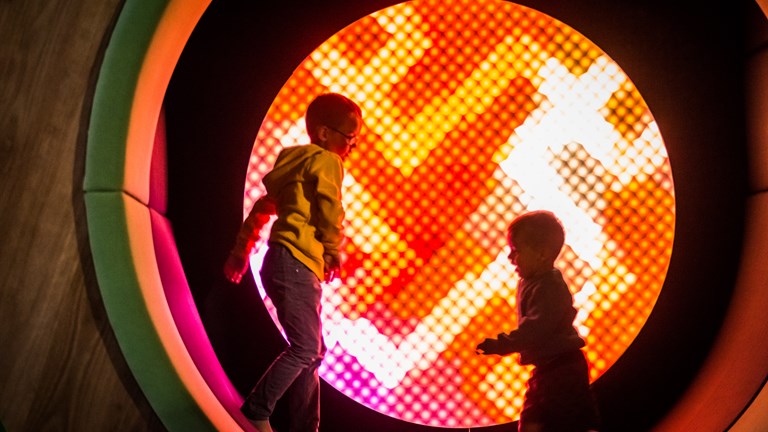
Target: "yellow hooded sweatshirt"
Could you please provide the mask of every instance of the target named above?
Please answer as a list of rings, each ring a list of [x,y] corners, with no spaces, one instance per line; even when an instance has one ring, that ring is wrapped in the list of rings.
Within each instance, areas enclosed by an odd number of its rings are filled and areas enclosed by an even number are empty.
[[[259,236],[259,232],[272,214],[277,214],[277,219],[272,226],[269,242],[282,244],[289,249],[293,256],[316,274],[320,280],[324,280],[324,253],[338,259],[342,240],[342,228],[344,213],[341,201],[341,188],[343,176],[342,160],[338,155],[315,144],[284,148],[280,153],[272,170],[262,180],[268,193],[257,201],[240,229],[232,253],[246,259]]]

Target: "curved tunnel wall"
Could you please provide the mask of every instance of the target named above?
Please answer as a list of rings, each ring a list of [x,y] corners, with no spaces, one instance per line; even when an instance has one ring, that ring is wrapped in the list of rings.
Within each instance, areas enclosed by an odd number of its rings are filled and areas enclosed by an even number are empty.
[[[2,253],[3,278],[2,338],[8,350],[2,361],[0,380],[0,419],[10,430],[37,430],[56,425],[58,430],[107,430],[162,429],[150,413],[139,413],[147,407],[141,395],[132,394],[131,372],[120,367],[120,359],[110,359],[106,352],[117,349],[111,341],[99,300],[86,299],[90,264],[75,243],[78,214],[73,214],[70,193],[79,194],[78,174],[83,166],[72,158],[83,138],[76,135],[83,119],[87,117],[90,89],[87,77],[91,64],[98,64],[99,39],[107,30],[111,15],[120,11],[120,5],[98,3],[61,15],[55,3],[41,14],[35,7],[3,4],[0,14],[5,33],[37,34],[41,45],[6,44],[2,51],[15,50],[16,63],[41,71],[27,82],[15,69],[4,70],[2,90],[8,95],[10,116],[4,118],[2,126],[7,179],[2,182]],[[706,409],[722,402],[740,373],[735,367],[742,359],[728,355],[728,346],[716,350],[695,386],[670,418],[670,431],[682,424],[698,424],[705,428],[733,420],[727,416],[718,418],[718,410]],[[753,196],[747,213],[755,218],[765,214],[766,132],[762,126],[765,100],[764,79],[765,50],[757,50],[749,62],[754,78],[751,154],[763,155],[753,159]],[[754,251],[757,265],[744,260],[734,304],[760,305],[766,289],[763,275],[765,251],[746,243],[747,250]],[[765,390],[735,423],[734,429],[765,426]],[[753,326],[745,317],[726,320],[725,328],[735,329],[722,337],[737,345],[746,342],[729,337]],[[71,22],[69,38],[58,39],[62,31],[54,22]],[[40,45],[65,47],[75,39],[77,51],[42,49]],[[746,227],[758,239],[765,235],[759,223]],[[763,383],[750,381],[745,388],[759,389]],[[44,260],[33,252],[42,249],[48,251]],[[728,410],[741,412],[742,407],[734,403]],[[758,375],[754,367],[741,377]],[[710,391],[712,382],[725,391]],[[754,347],[750,354],[760,353],[760,344]],[[52,25],[29,25],[42,20]],[[62,61],[38,62],[52,57]],[[746,391],[733,400],[749,397]],[[68,177],[73,170],[76,185]],[[47,100],[42,94],[59,96]]]

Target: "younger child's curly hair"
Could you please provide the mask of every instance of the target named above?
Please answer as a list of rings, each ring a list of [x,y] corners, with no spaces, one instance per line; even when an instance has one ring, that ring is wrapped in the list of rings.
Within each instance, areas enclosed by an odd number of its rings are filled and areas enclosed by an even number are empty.
[[[559,254],[564,244],[565,236],[564,228],[559,220],[551,211],[539,210],[522,214],[514,219],[510,224],[508,230],[508,241],[523,244],[541,251],[554,261]]]

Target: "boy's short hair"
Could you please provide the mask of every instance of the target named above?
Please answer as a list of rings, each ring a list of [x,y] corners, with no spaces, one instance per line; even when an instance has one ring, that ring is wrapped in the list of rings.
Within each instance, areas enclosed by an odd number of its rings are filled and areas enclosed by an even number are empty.
[[[318,127],[323,125],[338,129],[344,121],[351,117],[355,117],[362,118],[362,113],[360,107],[352,100],[338,93],[326,93],[318,96],[310,103],[306,111],[305,120],[307,132],[312,142],[318,143],[317,131]]]
[[[560,221],[551,211],[539,210],[522,214],[514,219],[509,226],[507,236],[510,242],[514,239],[516,243],[521,243],[543,252],[554,261],[559,254],[564,244],[565,234],[564,229]]]

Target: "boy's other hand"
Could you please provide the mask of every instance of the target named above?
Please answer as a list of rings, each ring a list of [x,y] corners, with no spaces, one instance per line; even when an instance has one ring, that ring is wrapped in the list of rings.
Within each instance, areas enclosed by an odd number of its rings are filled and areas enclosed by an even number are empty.
[[[227,280],[233,283],[239,283],[248,267],[248,259],[234,254],[230,254],[227,260],[224,265],[223,271],[225,276]]]
[[[341,266],[339,258],[328,254],[323,254],[324,264],[325,282],[330,282],[334,279],[340,277]]]

